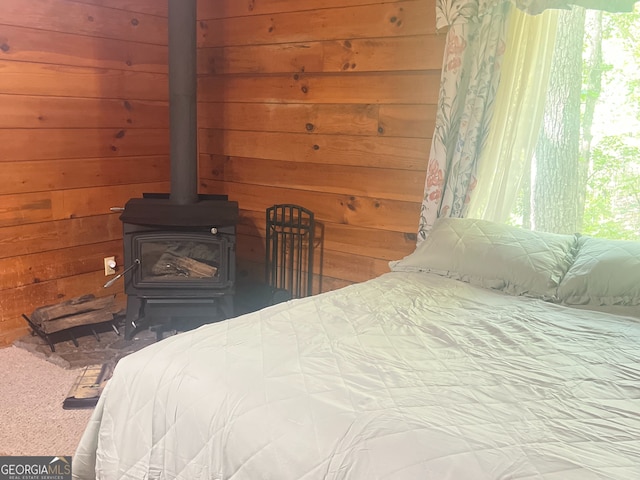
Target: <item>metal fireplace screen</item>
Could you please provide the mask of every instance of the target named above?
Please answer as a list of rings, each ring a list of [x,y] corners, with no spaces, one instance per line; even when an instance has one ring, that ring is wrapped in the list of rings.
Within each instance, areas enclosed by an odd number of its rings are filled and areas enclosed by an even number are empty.
[[[288,204],[270,206],[266,212],[266,281],[272,287],[288,291],[292,298],[298,298],[312,294],[313,280],[313,264],[314,234],[315,230],[314,215],[311,211],[300,206]]]

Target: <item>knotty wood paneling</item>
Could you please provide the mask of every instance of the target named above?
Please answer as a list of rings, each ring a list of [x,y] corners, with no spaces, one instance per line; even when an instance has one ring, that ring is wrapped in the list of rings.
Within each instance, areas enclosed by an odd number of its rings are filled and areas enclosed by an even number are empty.
[[[2,12],[1,23],[5,25],[31,28],[39,30],[67,33],[92,37],[117,39],[133,42],[167,45],[167,25],[166,18],[142,13],[110,8],[110,2],[103,2],[105,6],[87,4],[66,0],[1,0],[0,7]]]
[[[315,211],[320,233],[314,280],[315,291],[331,290],[385,273],[388,261],[410,253],[415,243],[422,187],[435,118],[444,36],[435,32],[435,0],[198,0],[198,31],[200,192],[227,194],[241,205],[237,260],[241,275],[261,276],[264,253],[264,210],[275,203],[297,203]],[[103,256],[121,254],[121,222],[108,210],[145,191],[158,192],[169,190],[166,1],[149,0],[0,0],[0,272],[0,344],[10,342],[27,331],[20,314],[85,293],[104,294]],[[118,302],[124,301],[120,283],[108,292],[118,292]]]
[[[57,279],[61,276],[70,276],[98,271],[103,265],[102,259],[106,256],[110,256],[115,252],[122,252],[122,240],[111,241],[71,247],[63,250],[42,252],[21,256],[18,262],[13,258],[0,259],[0,289],[4,290]],[[116,256],[116,261],[122,263],[123,259],[121,254]]]
[[[1,204],[0,209],[0,227],[12,226],[59,219],[107,213],[111,207],[122,207],[126,200],[134,196],[139,196],[139,192],[167,192],[169,187],[169,182],[153,183],[114,185],[87,189],[53,190],[39,192],[10,195],[0,195]]]
[[[290,188],[315,191],[408,201],[422,201],[423,183],[420,179],[420,175],[408,170],[401,170],[389,168],[363,168],[346,164],[314,163],[294,164],[284,161],[226,156],[211,156],[201,160],[201,173],[219,181]],[[353,178],[359,179],[354,183]]]
[[[380,106],[371,104],[297,104],[275,103],[243,103],[221,102],[214,103],[200,102],[198,109],[198,126],[202,129],[216,129],[229,131],[246,130],[252,130],[254,123],[261,131],[274,132],[305,133],[311,131],[326,134],[368,135],[376,135],[378,130],[379,114]]]
[[[120,70],[20,62],[5,60],[0,54],[0,93],[6,94],[69,97],[105,98],[128,100],[154,100],[167,101],[168,82],[166,74],[161,74]]]
[[[429,144],[426,139],[403,137],[361,137],[345,135],[310,135],[293,133],[200,130],[200,153],[283,160],[299,163],[333,164],[380,168],[390,168],[426,171],[426,161],[423,154]]]
[[[265,44],[344,39],[393,37],[432,34],[436,32],[435,25],[435,9],[432,0],[413,0],[354,6],[347,1],[332,8],[320,8],[313,10],[300,11],[299,7],[291,5],[292,11],[281,12],[277,14],[254,15],[207,20],[203,18],[199,23],[199,46],[204,47]],[[234,0],[222,0],[218,3],[232,3]]]
[[[201,77],[198,83],[200,99],[204,102],[224,102],[301,103],[322,104],[333,103],[366,104],[370,103],[381,104],[436,104],[441,73],[433,71],[418,72],[368,73],[353,72],[347,75],[343,73],[331,75],[315,74],[276,74],[264,76],[230,75],[207,76]]]
[[[379,39],[362,39],[334,41],[276,44],[204,48],[199,49],[198,62],[198,71],[202,74],[274,73],[292,70],[302,72],[339,72],[347,70],[356,71],[413,71],[440,69],[441,60],[438,56],[429,55],[429,52],[442,52],[445,39],[445,35],[420,35],[416,36]]]
[[[160,155],[168,152],[168,136],[165,129],[68,129],[0,129],[0,162],[22,160],[109,157],[134,156],[147,154],[154,155]]]
[[[0,162],[0,177],[7,181],[0,183],[0,195],[34,192],[50,194],[52,190],[60,191],[90,187],[109,187],[117,185],[124,185],[139,184],[149,182],[164,182],[162,188],[168,184],[169,176],[169,156],[148,156],[134,157],[96,158],[65,159],[52,162],[42,161]],[[148,184],[147,188],[156,188]]]
[[[315,291],[328,290],[368,279],[388,271],[388,262],[410,253],[415,245],[426,166],[434,127],[445,36],[435,31],[435,0],[390,1],[386,0],[278,0],[266,2],[255,0],[199,1],[199,104],[198,109],[201,191],[227,194],[241,205],[238,245],[238,264],[241,275],[258,278],[263,274],[265,221],[265,209],[276,203],[295,203],[314,211],[319,228],[321,247],[315,262]]]
[[[167,2],[158,0],[73,0],[74,2],[101,6],[124,10],[130,12],[136,12],[147,13],[153,15],[167,17]]]
[[[273,0],[266,1],[262,0],[213,1],[209,0],[198,0],[198,10],[200,17],[204,19],[223,18],[252,15],[260,15],[278,13],[284,13],[298,11],[303,11],[315,13],[315,11],[326,8],[366,5],[374,5],[384,3],[388,3],[388,0]],[[89,3],[93,3],[100,0],[85,0]]]
[[[0,25],[0,40],[2,54],[0,58],[11,60],[59,65],[70,65],[82,67],[93,67],[157,73],[166,73],[168,49],[165,45],[146,44],[108,38],[97,38],[72,34],[5,25]]]
[[[252,124],[259,125],[261,131],[276,132],[334,134],[375,136],[381,133],[391,137],[413,137],[429,139],[434,130],[436,105],[427,104],[397,105],[356,104],[298,104],[276,103],[215,103],[201,102],[198,111],[198,124],[200,128],[224,130],[252,130]]]
[[[169,190],[168,127],[167,34],[166,9],[155,0],[117,0],[91,1],[57,0],[0,0],[0,204],[0,346],[28,332],[22,316],[43,305],[58,303],[72,297],[92,293],[99,296],[116,293],[119,305],[123,305],[122,283],[104,291],[103,257],[108,256],[122,257],[122,226],[117,213],[110,213],[110,207],[121,206],[130,198],[145,192],[165,192]]]
[[[0,128],[15,129],[63,129],[67,128],[120,129],[124,124],[129,128],[162,129],[166,132],[168,125],[168,106],[166,102],[155,101],[107,99],[17,95],[6,95],[0,94],[0,104],[4,108],[0,118]]]
[[[98,243],[117,239],[121,237],[122,226],[116,214],[103,214],[80,218],[73,218],[56,220],[49,222],[40,222],[21,224],[9,227],[4,227],[0,239],[0,258],[4,259],[23,256],[29,254],[60,250],[80,245]]]
[[[419,213],[419,204],[406,201],[381,199],[369,197],[302,190],[291,188],[280,188],[257,185],[232,183],[209,180],[202,180],[201,185],[209,191],[219,191],[232,197],[240,202],[244,209],[262,212],[273,204],[280,203],[289,203],[293,200],[318,214],[320,221],[344,224],[401,232],[405,231],[412,232],[416,217]]]

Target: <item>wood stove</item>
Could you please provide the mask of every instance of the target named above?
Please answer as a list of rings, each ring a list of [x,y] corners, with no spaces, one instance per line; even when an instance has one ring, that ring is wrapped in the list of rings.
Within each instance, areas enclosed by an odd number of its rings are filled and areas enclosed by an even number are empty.
[[[234,316],[233,297],[235,290],[235,248],[238,207],[236,202],[231,202],[224,196],[199,196],[199,202],[183,205],[172,203],[168,195],[145,194],[142,198],[135,198],[128,201],[120,218],[123,223],[123,239],[125,268],[125,290],[127,297],[125,336],[129,339],[138,329],[156,325],[160,330],[171,328],[186,328],[190,325],[226,319]]]
[[[196,0],[168,0],[170,152],[171,174],[171,192],[167,194],[144,194],[142,198],[131,198],[126,204],[120,218],[123,223],[123,236],[125,268],[124,273],[127,302],[125,336],[130,339],[137,329],[158,325],[162,328],[172,328],[178,320],[181,324],[211,322],[233,316],[233,297],[235,290],[235,232],[239,206],[222,195],[198,195],[196,85]]]

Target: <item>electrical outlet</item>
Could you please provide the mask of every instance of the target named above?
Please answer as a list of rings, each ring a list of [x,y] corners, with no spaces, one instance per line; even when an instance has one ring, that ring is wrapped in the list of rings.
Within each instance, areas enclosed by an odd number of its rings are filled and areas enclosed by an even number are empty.
[[[112,257],[105,257],[104,260],[104,270],[105,276],[114,275],[115,275],[115,265],[116,267],[115,257],[111,256]]]

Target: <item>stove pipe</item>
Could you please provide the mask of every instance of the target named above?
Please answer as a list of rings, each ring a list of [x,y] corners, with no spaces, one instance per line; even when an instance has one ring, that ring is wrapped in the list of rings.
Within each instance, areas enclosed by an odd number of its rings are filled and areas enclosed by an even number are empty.
[[[196,0],[168,0],[169,86],[170,142],[171,182],[170,202],[184,205],[198,202],[197,118],[197,89]]]

